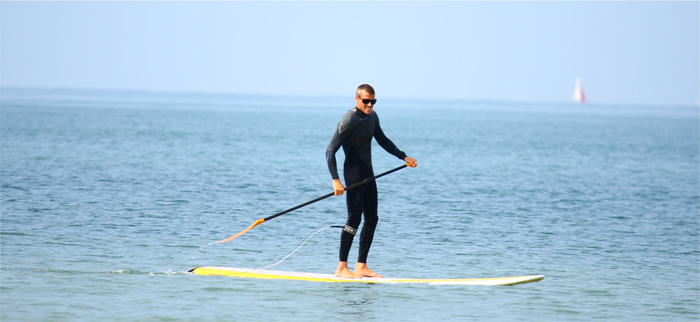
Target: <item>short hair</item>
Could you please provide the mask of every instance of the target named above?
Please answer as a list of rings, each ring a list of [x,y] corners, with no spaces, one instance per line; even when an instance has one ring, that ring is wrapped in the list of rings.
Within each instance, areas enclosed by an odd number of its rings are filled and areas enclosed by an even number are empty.
[[[375,95],[375,91],[373,87],[371,85],[367,84],[363,84],[357,87],[356,96],[359,97],[360,97],[362,92],[364,92],[371,95]]]

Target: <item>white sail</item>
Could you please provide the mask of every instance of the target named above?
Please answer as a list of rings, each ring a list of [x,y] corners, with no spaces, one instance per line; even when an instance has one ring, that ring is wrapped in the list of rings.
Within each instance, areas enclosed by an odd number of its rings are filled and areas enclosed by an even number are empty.
[[[586,102],[586,97],[582,89],[580,78],[577,78],[576,81],[575,88],[573,96],[573,100],[578,103],[582,103]]]

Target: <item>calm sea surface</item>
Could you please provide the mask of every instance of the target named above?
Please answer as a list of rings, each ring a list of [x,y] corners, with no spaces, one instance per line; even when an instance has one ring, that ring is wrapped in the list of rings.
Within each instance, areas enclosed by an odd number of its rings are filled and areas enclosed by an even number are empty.
[[[223,244],[211,243],[234,234],[260,219],[332,191],[324,153],[337,123],[354,102],[351,98],[302,98],[154,93],[3,89],[0,93],[0,156],[1,246],[0,321],[356,321],[556,321],[579,320],[648,321],[697,321],[700,317],[700,167],[699,112],[697,107],[625,106],[484,102],[381,100],[376,106],[384,131],[398,146],[419,161],[419,165],[379,179],[380,221],[369,260],[370,267],[389,277],[442,278],[492,277],[546,274],[542,282],[506,287],[403,285],[353,285],[198,276],[186,272],[197,266],[263,267],[279,261],[320,228],[345,223],[344,198],[332,197],[262,224],[239,239]],[[339,229],[325,229],[275,269],[332,273],[337,263]],[[375,173],[398,167],[402,163],[374,145]],[[351,254],[351,266],[356,258],[357,244]]]

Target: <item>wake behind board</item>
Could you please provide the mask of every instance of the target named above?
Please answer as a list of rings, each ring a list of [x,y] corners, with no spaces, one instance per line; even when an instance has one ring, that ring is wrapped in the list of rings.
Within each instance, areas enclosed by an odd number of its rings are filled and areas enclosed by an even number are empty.
[[[489,278],[453,279],[423,279],[401,278],[366,278],[354,279],[337,277],[331,274],[322,274],[298,272],[257,269],[236,268],[230,267],[198,267],[189,271],[192,273],[202,275],[212,275],[238,277],[243,278],[296,280],[318,282],[343,283],[367,283],[372,284],[377,283],[400,284],[427,284],[450,285],[494,285],[505,286],[540,281],[546,276],[542,275],[535,275],[511,277]]]

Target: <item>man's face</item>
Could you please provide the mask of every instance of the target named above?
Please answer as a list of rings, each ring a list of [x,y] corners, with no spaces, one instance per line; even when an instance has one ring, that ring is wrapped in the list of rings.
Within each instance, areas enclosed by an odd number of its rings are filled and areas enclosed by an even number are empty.
[[[357,108],[365,114],[368,115],[370,114],[374,106],[374,103],[376,103],[375,96],[374,94],[369,94],[363,91],[362,91],[360,96],[356,96],[356,103]],[[368,103],[363,103],[366,102]]]

